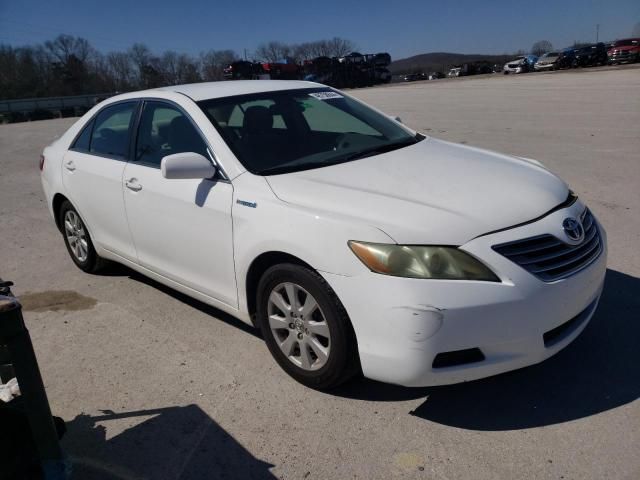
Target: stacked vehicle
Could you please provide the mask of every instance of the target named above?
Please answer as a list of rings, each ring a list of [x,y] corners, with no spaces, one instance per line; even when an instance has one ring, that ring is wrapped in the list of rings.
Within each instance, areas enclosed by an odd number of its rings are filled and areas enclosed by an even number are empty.
[[[598,43],[584,46],[577,49],[575,51],[574,67],[585,67],[602,65],[606,65],[608,60],[607,55],[607,50],[605,44],[601,42]]]
[[[505,75],[511,73],[525,73],[534,71],[534,66],[538,59],[535,55],[526,55],[524,56],[520,56],[511,61],[506,63],[503,68],[503,72]]]
[[[556,70],[565,68],[569,68],[573,66],[575,58],[574,50],[570,48],[559,51],[549,52],[541,56],[534,65],[534,70],[537,71]]]
[[[372,54],[361,54],[356,51],[342,57],[330,57],[322,56],[309,60],[304,61],[301,65],[294,62],[285,61],[273,63],[263,63],[243,61],[234,62],[223,70],[226,79],[275,79],[282,80],[301,79],[318,82],[338,88],[354,88],[391,82],[391,74],[387,68],[391,61],[391,56],[387,52]]]
[[[624,39],[614,42],[611,48],[607,51],[608,61],[609,64],[631,63],[640,61],[640,38],[627,38],[629,39]]]

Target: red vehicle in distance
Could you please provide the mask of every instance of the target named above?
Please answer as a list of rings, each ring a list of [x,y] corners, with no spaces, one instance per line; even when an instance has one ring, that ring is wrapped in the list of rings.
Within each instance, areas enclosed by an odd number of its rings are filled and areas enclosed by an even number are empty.
[[[629,38],[627,39],[618,40],[607,50],[608,60],[608,64],[627,63],[631,63],[640,61],[640,38]]]

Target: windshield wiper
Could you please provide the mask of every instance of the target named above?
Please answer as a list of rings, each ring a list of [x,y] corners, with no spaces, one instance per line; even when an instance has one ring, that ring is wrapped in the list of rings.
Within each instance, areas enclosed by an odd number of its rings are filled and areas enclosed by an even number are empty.
[[[380,154],[385,153],[405,147],[417,143],[419,140],[415,138],[412,138],[408,140],[404,140],[384,145],[374,147],[357,152],[351,154],[347,156],[340,159],[340,163],[353,160],[364,158]]]

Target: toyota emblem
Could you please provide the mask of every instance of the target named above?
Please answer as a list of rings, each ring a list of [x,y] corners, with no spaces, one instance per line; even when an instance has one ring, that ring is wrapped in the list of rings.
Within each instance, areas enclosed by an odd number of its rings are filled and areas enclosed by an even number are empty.
[[[568,238],[574,242],[579,242],[583,240],[584,234],[584,230],[580,222],[576,219],[572,217],[569,217],[564,219],[562,226]]]

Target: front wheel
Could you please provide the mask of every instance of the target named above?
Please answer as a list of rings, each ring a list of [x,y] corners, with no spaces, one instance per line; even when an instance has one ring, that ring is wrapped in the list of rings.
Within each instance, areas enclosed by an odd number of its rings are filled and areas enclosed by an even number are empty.
[[[333,291],[323,278],[313,270],[295,264],[281,264],[269,268],[260,280],[258,288],[257,311],[258,321],[264,338],[271,353],[280,366],[293,378],[306,386],[317,389],[328,389],[336,387],[354,376],[359,370],[359,365],[355,337],[345,309]]]

